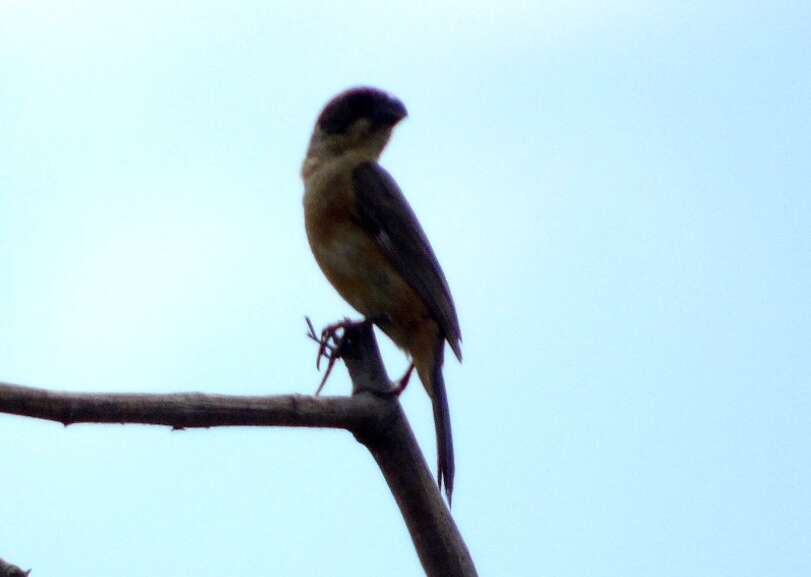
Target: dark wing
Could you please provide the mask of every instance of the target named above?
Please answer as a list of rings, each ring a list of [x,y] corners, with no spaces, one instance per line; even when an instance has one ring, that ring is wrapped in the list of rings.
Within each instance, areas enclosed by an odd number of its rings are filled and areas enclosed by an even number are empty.
[[[457,315],[445,277],[427,238],[410,206],[394,180],[382,167],[372,162],[363,162],[353,170],[353,183],[356,196],[356,206],[361,225],[372,234],[389,260],[412,288],[419,294],[440,326],[456,356],[461,360],[460,340],[461,336]]]

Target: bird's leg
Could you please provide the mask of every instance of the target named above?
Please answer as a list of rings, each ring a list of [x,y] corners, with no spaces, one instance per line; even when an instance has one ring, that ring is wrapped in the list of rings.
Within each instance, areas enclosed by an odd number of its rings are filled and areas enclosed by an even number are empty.
[[[328,356],[328,362],[325,374],[315,393],[315,396],[319,396],[326,383],[339,356],[336,352]]]
[[[324,335],[327,329],[323,330],[321,337],[317,336],[313,325],[309,317],[305,317],[308,328],[307,337],[319,344],[319,349],[317,355],[316,365],[317,369],[320,369],[320,362],[322,357],[330,358],[337,353],[339,342],[335,336],[334,331],[328,335]],[[329,344],[329,337],[332,337],[336,344]]]
[[[353,323],[347,318],[340,322],[329,325],[322,330],[320,337],[316,335],[313,325],[309,318],[305,317],[308,327],[307,336],[319,344],[319,349],[317,355],[316,366],[319,370],[322,357],[327,359],[327,366],[325,374],[319,386],[316,391],[315,396],[319,395],[326,383],[336,362],[341,356],[341,345],[343,338],[343,334],[337,335],[338,331],[344,331],[347,327]]]
[[[394,396],[398,396],[403,393],[407,386],[412,375],[413,371],[415,367],[414,363],[412,362],[403,377],[397,381],[393,383],[393,388],[390,393]]]
[[[305,317],[308,327],[307,337],[319,344],[319,348],[317,353],[316,368],[319,369],[321,358],[325,357],[329,358],[336,353],[337,347],[331,345],[317,336],[311,321],[310,321],[309,317]]]

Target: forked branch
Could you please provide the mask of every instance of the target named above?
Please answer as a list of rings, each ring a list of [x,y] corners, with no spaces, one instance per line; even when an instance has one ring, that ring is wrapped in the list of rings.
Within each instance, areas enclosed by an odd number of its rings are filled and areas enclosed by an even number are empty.
[[[323,397],[298,395],[258,396],[207,395],[196,393],[168,394],[111,394],[62,392],[0,383],[0,412],[60,422],[66,425],[77,423],[104,423],[164,425],[176,429],[227,426],[274,426],[342,428],[349,431],[370,450],[381,470],[399,506],[426,573],[430,577],[473,577],[477,574],[466,546],[438,490],[387,376],[370,323],[347,323],[338,350],[349,371],[353,384],[353,395],[349,397]]]

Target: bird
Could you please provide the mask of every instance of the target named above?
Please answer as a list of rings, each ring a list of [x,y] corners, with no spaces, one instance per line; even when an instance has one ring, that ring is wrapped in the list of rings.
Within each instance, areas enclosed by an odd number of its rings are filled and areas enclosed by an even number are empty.
[[[378,88],[361,86],[343,91],[328,102],[317,118],[301,169],[304,186],[303,200],[306,234],[315,259],[323,273],[344,300],[381,330],[410,357],[412,364],[400,383],[403,389],[414,367],[432,402],[437,444],[437,481],[440,492],[444,486],[447,501],[451,504],[455,472],[453,443],[447,394],[442,372],[446,341],[458,360],[462,361],[461,336],[457,312],[443,271],[421,225],[395,180],[378,162],[395,128],[407,115],[406,107],[398,98]]]

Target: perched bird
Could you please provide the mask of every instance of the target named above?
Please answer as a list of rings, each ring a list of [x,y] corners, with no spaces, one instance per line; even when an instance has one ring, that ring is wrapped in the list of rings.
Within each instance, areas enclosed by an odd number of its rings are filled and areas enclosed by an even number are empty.
[[[420,378],[432,401],[438,448],[438,485],[443,486],[450,504],[454,477],[454,455],[448,404],[442,372],[445,342],[449,344],[456,357],[461,361],[461,335],[455,307],[444,275],[427,238],[411,208],[393,178],[377,162],[395,127],[408,113],[400,100],[376,88],[362,87],[348,90],[334,97],[325,107],[317,119],[302,168],[305,191],[303,200],[307,235],[315,259],[329,281],[348,303],[376,325],[410,356]],[[410,372],[403,379],[404,386]]]

